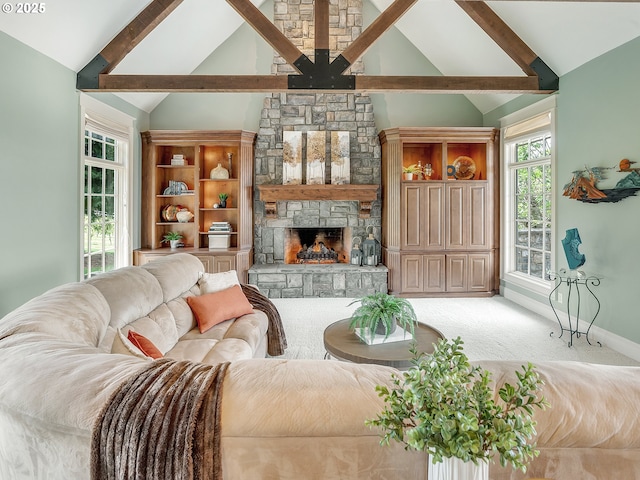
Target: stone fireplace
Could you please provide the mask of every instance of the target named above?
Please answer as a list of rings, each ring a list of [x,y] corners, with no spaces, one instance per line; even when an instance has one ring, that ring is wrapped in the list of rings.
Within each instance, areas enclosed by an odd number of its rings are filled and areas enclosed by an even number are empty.
[[[381,226],[380,197],[373,201],[367,215],[362,215],[359,201],[321,198],[305,198],[281,200],[267,210],[260,196],[260,185],[283,185],[283,131],[327,131],[326,151],[330,159],[330,131],[349,132],[350,148],[350,185],[380,185],[381,151],[370,98],[367,94],[320,91],[297,93],[288,92],[269,95],[265,97],[255,149],[254,234],[254,265],[249,272],[249,279],[272,297],[285,296],[359,296],[387,289],[387,267],[360,267],[348,264],[354,237],[366,238],[369,230],[380,240]],[[284,0],[274,0],[274,24],[303,52],[314,61],[314,2],[288,2]],[[323,231],[340,230],[343,235],[337,262],[300,261],[297,250],[294,262],[286,252],[292,231],[303,229]],[[362,32],[362,0],[331,0],[329,10],[329,43],[331,61]],[[275,52],[272,73],[281,75],[297,73]],[[358,60],[345,73],[364,74],[364,64]],[[325,184],[330,182],[330,162],[326,161]],[[312,240],[303,240],[300,247],[307,243],[307,249]],[[314,252],[308,252],[311,261]]]

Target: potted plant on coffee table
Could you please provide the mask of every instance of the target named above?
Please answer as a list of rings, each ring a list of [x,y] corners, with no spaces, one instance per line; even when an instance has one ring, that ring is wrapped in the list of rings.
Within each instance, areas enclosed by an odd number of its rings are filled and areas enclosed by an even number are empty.
[[[382,292],[377,292],[353,301],[349,305],[360,302],[360,306],[354,311],[351,317],[350,329],[360,329],[372,342],[376,335],[384,335],[385,340],[395,331],[398,326],[411,333],[412,338],[415,331],[415,324],[417,320],[415,312],[412,306],[407,299],[395,296]]]
[[[536,434],[533,416],[534,408],[544,409],[550,405],[540,393],[543,382],[531,363],[522,366],[522,371],[516,371],[517,382],[513,385],[506,383],[499,388],[499,400],[494,400],[494,393],[490,383],[490,373],[479,366],[472,366],[462,350],[462,341],[459,337],[452,341],[440,340],[432,354],[418,354],[412,346],[414,366],[401,374],[393,374],[391,387],[377,385],[376,390],[385,402],[384,410],[374,419],[365,421],[369,426],[383,428],[381,445],[387,445],[393,440],[404,444],[407,449],[428,452],[431,458],[428,476],[429,480],[483,478],[488,479],[488,462],[496,453],[502,466],[510,465],[525,472],[527,464],[539,453],[531,439]],[[458,476],[441,476],[439,471],[452,462],[462,463],[458,467],[467,471]],[[482,477],[468,471],[477,467],[483,468]]]
[[[183,237],[182,233],[176,232],[169,232],[163,236],[163,237],[162,243],[168,242],[170,245],[170,249],[174,249],[178,248],[180,241]]]

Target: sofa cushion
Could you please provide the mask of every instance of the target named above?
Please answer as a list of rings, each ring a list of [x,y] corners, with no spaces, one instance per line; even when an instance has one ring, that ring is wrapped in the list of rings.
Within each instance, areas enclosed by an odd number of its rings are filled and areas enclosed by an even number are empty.
[[[157,280],[160,286],[163,298],[161,302],[167,302],[182,295],[192,287],[197,284],[198,280],[204,271],[204,267],[201,261],[196,256],[185,253],[175,253],[145,264],[141,268],[152,274]]]
[[[134,320],[147,315],[163,302],[163,295],[159,284],[155,277],[145,270],[139,267],[125,267],[84,280],[97,288],[107,300],[111,311],[110,325],[116,329],[123,327]]]
[[[150,357],[145,355],[136,345],[134,345],[128,337],[128,334],[124,333],[121,329],[118,329],[114,338],[111,350],[111,353],[117,354],[121,354],[133,356],[147,360],[151,359]]]
[[[148,339],[142,335],[130,329],[127,336],[128,340],[136,347],[146,356],[154,359],[158,359],[163,357],[162,352]]]
[[[253,313],[253,309],[238,284],[228,289],[199,296],[188,297],[187,301],[195,316],[201,333],[205,332],[215,325],[227,320],[239,317],[243,315]]]
[[[180,361],[186,360],[196,362],[202,362],[209,352],[218,344],[219,340],[213,339],[202,338],[200,339],[181,339],[170,351],[166,352],[165,357]]]
[[[236,285],[240,285],[236,270],[231,270],[226,272],[212,273],[203,273],[198,282],[202,294],[212,293],[224,290]]]

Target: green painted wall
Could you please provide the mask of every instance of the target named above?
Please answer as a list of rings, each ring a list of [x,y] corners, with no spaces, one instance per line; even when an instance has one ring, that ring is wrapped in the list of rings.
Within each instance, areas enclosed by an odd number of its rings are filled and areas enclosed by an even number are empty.
[[[640,57],[640,37],[561,77],[557,106],[556,235],[557,268],[568,268],[561,243],[567,229],[577,227],[583,240],[579,250],[587,256],[582,270],[603,275],[602,283],[596,290],[602,302],[602,309],[596,321],[597,326],[640,344],[640,329],[636,274],[640,269],[638,250],[640,235],[640,196],[630,197],[616,203],[587,204],[562,196],[563,187],[572,178],[572,172],[585,166],[615,167],[623,157],[640,163],[640,95],[637,90],[640,83],[640,63],[635,60]],[[485,125],[498,125],[500,117],[524,106],[523,98],[485,116]],[[611,169],[608,181],[597,184],[602,188],[612,186],[623,176]],[[594,307],[590,307],[588,313],[594,313]],[[539,99],[535,97],[526,101]]]
[[[482,114],[465,96],[453,94],[371,93],[376,127],[380,130],[392,127],[403,126],[482,126]],[[437,76],[442,75],[433,64],[416,49],[396,27],[392,27],[379,38],[364,54],[363,59],[367,75],[380,75]],[[366,1],[363,4],[364,25],[372,23],[380,13],[370,2]]]
[[[151,112],[151,129],[232,129],[243,128],[257,133],[265,94],[184,94],[176,93],[168,96]],[[371,94],[376,126],[380,130],[394,126],[481,126],[483,119],[481,113],[463,95],[397,94]],[[195,70],[194,74],[219,74],[263,75],[270,74],[274,50],[248,25],[244,24],[217,49]],[[440,75],[436,68],[393,26],[364,54],[365,71],[370,75]],[[381,13],[366,0],[363,4],[363,21],[367,26]],[[261,5],[261,10],[267,17],[272,18],[273,2],[269,1]]]
[[[80,122],[79,95],[75,88],[76,74],[72,71],[0,31],[0,57],[4,71],[0,77],[0,180],[2,184],[0,191],[0,221],[5,232],[0,239],[0,317],[31,298],[57,285],[79,279],[80,224],[79,178],[79,128]],[[118,99],[109,95],[111,103],[119,103]],[[130,113],[136,110],[129,106]]]
[[[77,280],[79,268],[79,204],[78,200],[79,170],[78,160],[79,110],[74,73],[0,31],[0,56],[3,66],[3,73],[0,77],[0,176],[2,184],[0,218],[5,233],[0,240],[0,316],[45,290],[59,284]]]

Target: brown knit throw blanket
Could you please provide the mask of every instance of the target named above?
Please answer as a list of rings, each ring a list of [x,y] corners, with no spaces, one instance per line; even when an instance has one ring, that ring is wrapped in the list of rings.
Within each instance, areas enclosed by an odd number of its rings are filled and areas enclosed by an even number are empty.
[[[241,287],[244,294],[255,309],[262,311],[267,315],[269,322],[267,333],[268,347],[267,346],[269,356],[277,356],[282,355],[287,347],[286,337],[281,318],[277,309],[271,301],[254,287],[243,283]]]
[[[217,480],[222,479],[220,444],[220,410],[223,381],[229,362],[214,366],[186,361],[160,359],[149,363],[147,367],[120,386],[101,413],[94,427],[91,448],[91,480]]]

